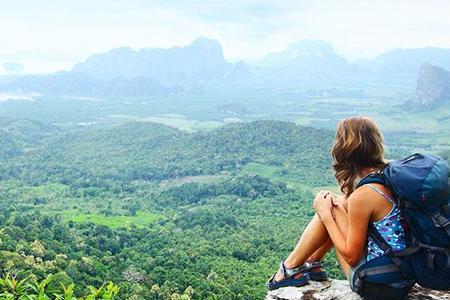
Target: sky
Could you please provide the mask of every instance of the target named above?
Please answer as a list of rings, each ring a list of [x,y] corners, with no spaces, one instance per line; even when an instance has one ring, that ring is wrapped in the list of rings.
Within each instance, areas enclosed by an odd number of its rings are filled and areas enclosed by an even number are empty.
[[[168,48],[176,45],[180,46],[188,44],[198,37],[216,38],[222,44],[226,60],[251,62],[262,58],[268,53],[281,51],[293,42],[305,39],[317,39],[330,42],[338,53],[350,60],[365,58],[371,59],[381,53],[394,48],[416,48],[430,46],[450,48],[450,0],[444,0],[242,0],[202,1],[198,0],[4,0],[0,0],[0,73],[2,62],[18,62],[23,64],[27,73],[48,72],[69,68],[92,54],[105,52],[113,48],[127,46],[137,49],[148,47]]]

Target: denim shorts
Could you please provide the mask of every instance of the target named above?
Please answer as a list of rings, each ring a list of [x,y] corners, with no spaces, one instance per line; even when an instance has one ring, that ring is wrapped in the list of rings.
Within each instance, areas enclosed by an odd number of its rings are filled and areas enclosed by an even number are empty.
[[[348,277],[351,289],[352,289],[352,291],[357,293],[356,283],[358,279],[355,275],[357,270],[364,264],[367,262],[366,257],[367,256],[363,255],[359,262],[353,267],[350,269],[349,273],[349,277]]]

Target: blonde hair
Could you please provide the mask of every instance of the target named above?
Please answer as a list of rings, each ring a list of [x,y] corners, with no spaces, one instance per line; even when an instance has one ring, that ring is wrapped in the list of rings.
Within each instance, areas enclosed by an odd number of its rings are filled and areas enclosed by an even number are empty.
[[[338,125],[335,140],[332,151],[333,165],[333,169],[337,180],[343,193],[348,197],[355,190],[355,182],[363,169],[371,168],[382,169],[386,164],[384,157],[384,144],[382,135],[380,130],[376,123],[371,119],[367,117],[353,117],[342,120]]]

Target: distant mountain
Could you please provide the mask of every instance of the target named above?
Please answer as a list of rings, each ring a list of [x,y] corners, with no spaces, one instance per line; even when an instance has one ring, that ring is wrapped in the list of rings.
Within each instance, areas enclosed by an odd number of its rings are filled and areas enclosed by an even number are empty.
[[[429,109],[436,108],[445,104],[450,104],[450,73],[443,68],[426,63],[421,66],[417,83],[416,91],[414,97],[408,104],[412,109],[420,109],[427,108]]]
[[[332,45],[323,41],[315,40],[303,40],[291,44],[284,50],[278,53],[273,53],[269,54],[263,59],[257,63],[259,74],[265,81],[278,86],[307,85],[317,85],[343,83],[352,83],[355,69],[344,58],[336,53]]]
[[[98,79],[83,73],[65,72],[57,72],[57,73],[45,75],[31,75],[17,78],[13,80],[0,85],[0,92],[31,92],[49,95],[93,96],[98,97],[122,97],[126,96],[137,97],[146,97],[166,95],[182,93],[183,89],[179,87],[168,88],[163,86],[159,83],[147,78],[142,77],[130,79],[115,78],[113,79]]]
[[[98,79],[107,80],[118,78],[130,79],[139,78],[148,78],[166,85],[189,83],[197,83],[212,80],[220,80],[227,77],[232,73],[243,68],[242,63],[237,65],[237,69],[230,63],[224,59],[222,47],[218,41],[205,38],[198,38],[189,45],[182,47],[175,47],[167,49],[153,48],[146,48],[138,50],[134,50],[130,48],[121,48],[115,49],[103,54],[97,54],[90,57],[85,61],[74,66],[72,70],[73,73],[83,73]]]
[[[139,50],[134,50],[130,48],[117,48],[103,54],[97,54],[90,57],[85,61],[74,66],[70,72],[57,72],[52,74],[40,75],[19,76],[10,78],[4,77],[0,78],[0,92],[36,92],[41,94],[102,97],[146,97],[177,94],[184,93],[186,87],[189,91],[194,87],[210,81],[232,81],[249,75],[249,69],[242,61],[235,64],[228,63],[224,58],[222,48],[218,41],[200,37],[188,46],[165,49],[148,48]]]
[[[351,65],[346,59],[336,53],[331,44],[318,40],[305,40],[290,44],[285,50],[278,53],[271,53],[258,63],[259,67],[263,69],[260,73],[271,79],[283,82],[314,84],[357,84],[371,82],[378,82],[408,85],[414,83],[420,67],[423,63],[428,63],[441,66],[450,69],[450,49],[435,48],[431,47],[416,49],[395,49],[382,54],[373,60],[361,60]]]
[[[375,70],[387,74],[397,74],[401,73],[406,74],[416,74],[424,63],[428,63],[433,65],[437,65],[450,70],[450,49],[446,49],[433,47],[426,47],[428,48],[406,49],[395,49],[382,54],[375,59],[372,64],[377,69]]]
[[[345,68],[348,66],[347,61],[336,53],[332,45],[323,41],[317,40],[303,40],[290,44],[286,49],[281,52],[268,54],[259,64],[263,66],[291,67],[295,67],[303,69],[309,69],[313,71],[315,67],[327,68],[327,69],[336,67]]]

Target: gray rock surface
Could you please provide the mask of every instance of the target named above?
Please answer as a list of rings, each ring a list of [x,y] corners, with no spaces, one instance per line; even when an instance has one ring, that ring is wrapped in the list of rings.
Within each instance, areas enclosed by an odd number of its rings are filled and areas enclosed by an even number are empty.
[[[266,297],[266,300],[360,300],[363,298],[352,292],[347,281],[341,280],[332,280],[323,283],[312,281],[307,285],[299,288],[291,287],[282,288],[274,291],[269,291]],[[410,293],[407,299],[410,300],[443,300],[447,299],[450,300],[450,292],[434,291],[416,286]]]

